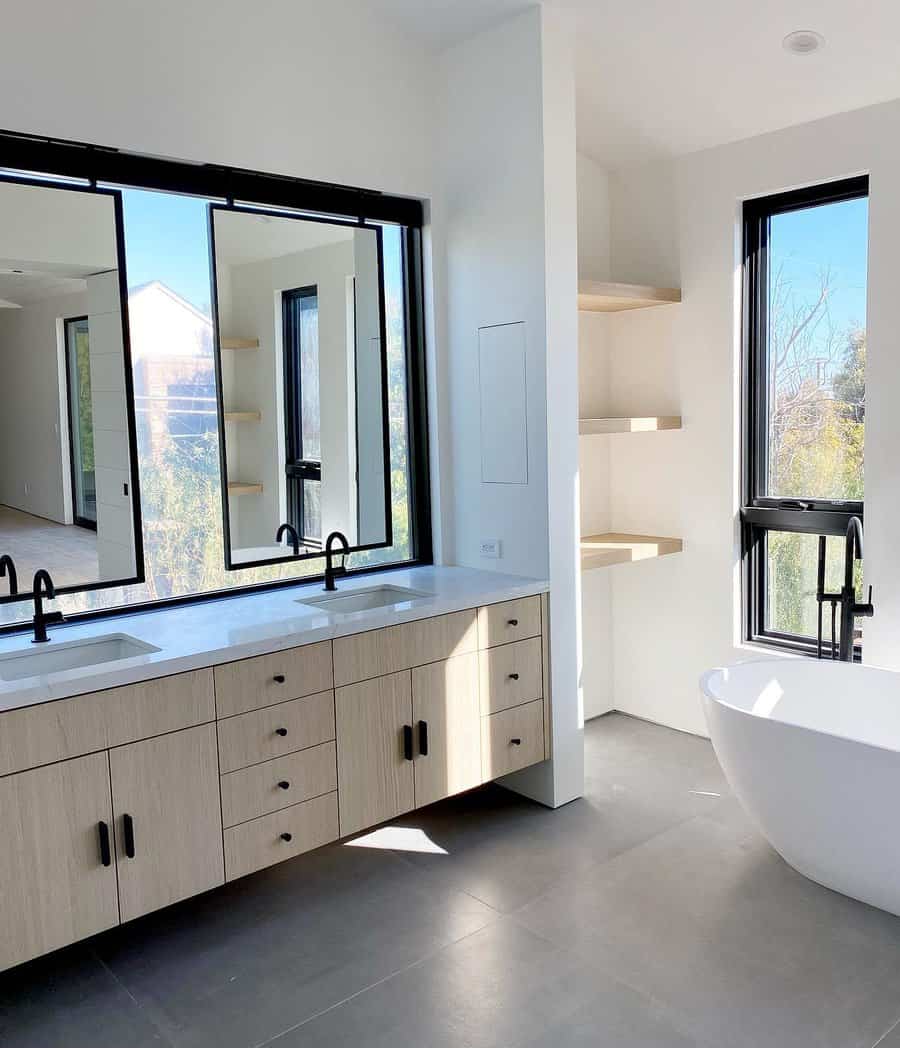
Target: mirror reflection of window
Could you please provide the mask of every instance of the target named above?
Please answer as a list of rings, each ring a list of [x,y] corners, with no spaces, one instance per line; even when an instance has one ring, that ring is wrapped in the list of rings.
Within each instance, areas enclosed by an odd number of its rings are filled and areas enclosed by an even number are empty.
[[[72,481],[72,512],[75,525],[97,531],[96,479],[94,451],[93,410],[91,390],[89,320],[87,315],[65,320],[66,344],[66,368],[69,421],[69,451]]]
[[[316,286],[283,291],[282,297],[284,321],[283,350],[285,369],[285,436],[287,491],[287,520],[296,530],[302,544],[306,546],[320,546],[322,542],[321,499],[322,464],[321,459],[321,414],[319,373],[318,296]]]

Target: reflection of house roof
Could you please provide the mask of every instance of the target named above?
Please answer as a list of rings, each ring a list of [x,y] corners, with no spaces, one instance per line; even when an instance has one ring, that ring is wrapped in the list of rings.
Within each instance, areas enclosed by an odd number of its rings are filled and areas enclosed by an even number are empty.
[[[129,289],[129,301],[151,290],[166,296],[175,303],[191,313],[198,320],[211,328],[211,318],[199,310],[189,302],[166,285],[160,281],[154,280],[136,286]]]

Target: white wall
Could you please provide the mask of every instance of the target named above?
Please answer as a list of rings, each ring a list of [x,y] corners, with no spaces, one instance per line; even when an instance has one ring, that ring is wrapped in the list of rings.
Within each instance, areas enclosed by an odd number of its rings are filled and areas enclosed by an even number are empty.
[[[578,153],[576,159],[578,248],[578,279],[605,281],[610,279],[610,217],[608,173],[598,162],[582,153]]]
[[[612,570],[613,701],[616,708],[694,732],[705,733],[696,680],[704,669],[755,653],[741,644],[737,606],[739,555],[737,516],[739,497],[739,213],[742,199],[869,171],[870,181],[866,468],[866,577],[874,586],[875,618],[866,623],[865,661],[900,668],[900,561],[895,554],[894,524],[900,507],[900,411],[900,372],[896,344],[900,205],[895,188],[900,180],[900,104],[895,101],[611,177],[613,276],[617,279],[682,286],[683,304],[616,318],[612,388],[616,402],[635,411],[676,412],[684,416],[683,432],[616,437],[610,449],[610,496],[613,527],[684,537],[684,553]]]
[[[0,409],[0,503],[60,523],[66,523],[68,481],[64,473],[69,469],[67,419],[63,412],[65,371],[58,338],[57,323],[59,318],[83,315],[87,312],[87,294],[82,292],[43,299],[20,309],[0,309],[0,371],[3,393]]]

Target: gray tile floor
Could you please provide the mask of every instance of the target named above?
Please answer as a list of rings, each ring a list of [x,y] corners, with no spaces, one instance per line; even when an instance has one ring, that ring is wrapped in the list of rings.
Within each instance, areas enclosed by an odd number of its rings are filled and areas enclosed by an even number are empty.
[[[589,723],[586,734],[586,798],[553,813],[493,786],[398,820],[396,825],[419,830],[446,855],[334,845],[0,976],[0,1044],[5,1048],[258,1048],[358,1048],[585,1048],[589,1046],[675,1048],[900,1048],[900,920],[818,887],[791,871],[756,833],[729,793],[708,742],[614,714]]]

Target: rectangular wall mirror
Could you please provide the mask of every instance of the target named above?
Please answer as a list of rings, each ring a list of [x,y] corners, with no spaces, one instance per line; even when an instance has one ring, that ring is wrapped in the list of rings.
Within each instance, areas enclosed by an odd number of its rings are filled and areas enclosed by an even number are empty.
[[[144,581],[124,258],[121,198],[117,192],[0,180],[0,420],[0,556],[11,558],[0,578],[0,603],[30,597],[35,571],[47,569],[59,594]]]
[[[344,533],[352,550],[374,549],[392,544],[385,319],[381,228],[362,224],[288,216],[251,209],[210,205],[210,241],[212,250],[226,567],[232,569],[322,555],[325,539],[332,530]]]

